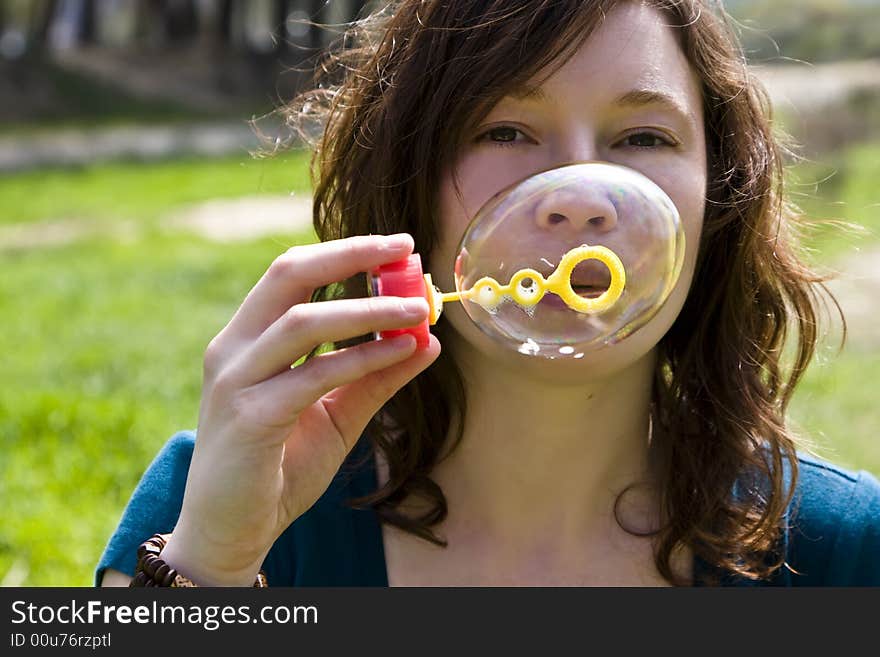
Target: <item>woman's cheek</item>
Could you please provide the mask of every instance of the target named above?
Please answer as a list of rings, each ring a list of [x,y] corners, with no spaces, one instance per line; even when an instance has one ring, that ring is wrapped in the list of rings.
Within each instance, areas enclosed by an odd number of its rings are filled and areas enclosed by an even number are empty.
[[[670,198],[676,206],[684,227],[687,243],[687,251],[691,252],[698,244],[703,222],[706,200],[707,172],[704,155],[702,151],[689,154],[678,162],[646,173]]]

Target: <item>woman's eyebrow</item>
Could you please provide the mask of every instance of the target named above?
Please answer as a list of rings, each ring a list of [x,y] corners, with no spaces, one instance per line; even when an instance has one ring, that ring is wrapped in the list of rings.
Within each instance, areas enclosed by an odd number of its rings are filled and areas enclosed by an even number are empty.
[[[628,91],[614,99],[613,106],[637,108],[654,105],[675,113],[688,122],[695,122],[695,116],[677,97],[665,91],[649,88],[636,88]],[[557,103],[556,99],[545,91],[542,87],[523,84],[509,91],[507,97],[520,101],[542,103],[552,105]]]
[[[653,105],[677,114],[689,122],[693,122],[695,118],[693,113],[677,97],[664,91],[653,89],[633,89],[616,98],[612,103],[617,106],[638,108]]]
[[[515,100],[539,102],[549,104],[555,104],[555,99],[544,91],[541,87],[525,84],[523,84],[510,91],[507,95]]]

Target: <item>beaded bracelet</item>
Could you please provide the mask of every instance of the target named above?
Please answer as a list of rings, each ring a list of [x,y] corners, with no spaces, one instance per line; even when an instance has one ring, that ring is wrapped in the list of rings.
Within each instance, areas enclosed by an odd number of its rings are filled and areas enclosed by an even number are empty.
[[[174,587],[178,588],[199,586],[169,566],[159,555],[166,545],[170,534],[161,534],[157,533],[140,545],[137,554],[138,558],[135,575],[129,585],[131,587]],[[254,584],[254,588],[267,588],[268,584],[264,570],[259,570]]]

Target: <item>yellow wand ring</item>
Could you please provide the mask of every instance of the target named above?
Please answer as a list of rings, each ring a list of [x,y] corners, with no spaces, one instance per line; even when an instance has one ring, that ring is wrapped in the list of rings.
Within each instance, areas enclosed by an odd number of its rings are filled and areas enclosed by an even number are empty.
[[[559,296],[568,307],[578,312],[596,314],[604,312],[616,303],[622,294],[626,283],[626,276],[623,264],[617,255],[607,247],[583,245],[571,250],[565,254],[554,272],[546,279],[538,272],[532,269],[523,269],[515,272],[507,285],[502,285],[492,277],[485,276],[478,280],[469,290],[443,294],[433,286],[429,275],[425,275],[426,284],[432,303],[431,324],[436,322],[444,302],[466,299],[474,302],[491,312],[508,296],[521,307],[528,308],[535,306],[548,291]],[[600,260],[608,269],[611,277],[609,288],[595,299],[586,299],[577,294],[571,285],[571,276],[577,264],[590,259]]]
[[[547,280],[547,289],[558,295],[569,307],[578,312],[585,313],[600,313],[606,311],[620,298],[626,283],[626,276],[624,267],[618,256],[607,247],[582,245],[566,253],[554,272]],[[608,289],[595,299],[587,299],[580,296],[576,293],[571,284],[571,276],[575,267],[582,262],[590,259],[595,259],[605,264],[611,274],[611,281]]]

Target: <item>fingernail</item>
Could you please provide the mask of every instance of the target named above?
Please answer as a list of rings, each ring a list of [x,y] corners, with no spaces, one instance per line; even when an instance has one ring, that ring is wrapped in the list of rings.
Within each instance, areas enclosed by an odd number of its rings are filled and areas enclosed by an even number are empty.
[[[384,242],[386,247],[391,248],[401,248],[412,245],[412,237],[406,233],[395,234],[386,236]]]
[[[394,337],[390,339],[386,340],[391,348],[396,349],[413,349],[416,345],[416,341],[415,337],[409,334],[402,334]]]
[[[422,316],[428,313],[428,305],[425,299],[418,297],[405,298],[401,303],[401,306],[404,313],[411,316]]]

